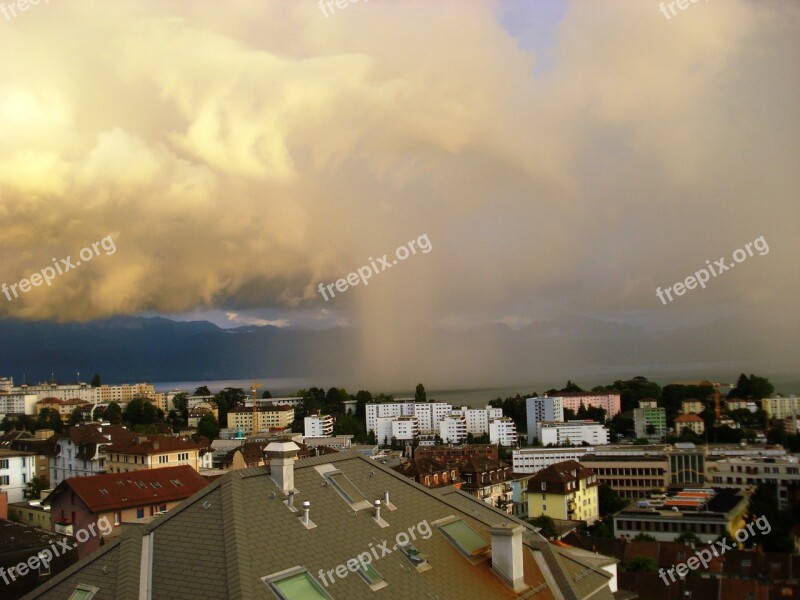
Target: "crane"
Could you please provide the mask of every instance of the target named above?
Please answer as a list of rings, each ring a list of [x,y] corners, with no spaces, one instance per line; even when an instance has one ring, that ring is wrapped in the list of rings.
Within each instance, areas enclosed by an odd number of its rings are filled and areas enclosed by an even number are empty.
[[[250,389],[253,403],[252,426],[252,435],[255,436],[257,432],[256,430],[257,424],[257,395],[256,397],[257,389],[261,386],[256,382],[252,382]]]

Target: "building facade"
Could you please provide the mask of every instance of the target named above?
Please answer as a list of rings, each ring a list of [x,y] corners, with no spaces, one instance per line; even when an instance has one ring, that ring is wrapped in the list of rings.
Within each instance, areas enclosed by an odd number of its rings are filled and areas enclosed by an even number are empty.
[[[537,426],[539,422],[547,421],[550,422],[564,422],[563,397],[532,397],[526,399],[527,442],[529,446],[534,443],[534,440],[537,436]]]
[[[563,407],[577,413],[582,403],[587,408],[591,407],[600,408],[606,411],[606,418],[610,419],[620,413],[621,409],[621,395],[618,393],[610,393],[602,392],[598,393],[586,392],[577,392],[573,393],[562,393],[563,401]]]
[[[707,463],[706,474],[709,483],[715,487],[729,487],[742,490],[753,489],[760,484],[765,483],[772,484],[777,487],[779,508],[784,509],[793,506],[800,505],[800,463],[797,456],[787,456],[780,458],[729,458]]]
[[[22,502],[25,498],[24,493],[27,485],[35,474],[35,453],[12,450],[0,449],[0,491],[7,493],[7,502]]]
[[[599,423],[588,420],[572,420],[564,423],[541,421],[537,423],[537,437],[542,445],[546,446],[551,444],[555,446],[566,444],[580,445],[584,444],[593,446],[609,444],[609,430]]]
[[[598,479],[592,469],[570,460],[552,465],[532,476],[528,485],[528,516],[534,518],[543,515],[562,520],[583,521],[590,525],[599,519]]]
[[[705,422],[698,414],[683,414],[685,415],[680,415],[675,418],[675,428],[676,434],[680,435],[686,427],[687,428],[697,435],[702,435],[705,431]]]
[[[294,408],[286,405],[276,405],[274,406],[257,406],[254,412],[253,407],[239,406],[228,412],[227,417],[227,428],[240,429],[246,433],[254,431],[256,432],[287,429],[294,420]],[[255,413],[255,427],[254,424],[254,415]]]
[[[334,421],[332,415],[323,415],[318,414],[304,417],[304,437],[327,437],[333,435]]]
[[[489,424],[489,433],[490,443],[508,447],[516,446],[518,437],[515,423],[513,419],[509,417],[504,417],[492,419]]]
[[[170,436],[154,435],[138,435],[133,438],[115,442],[105,447],[106,469],[107,473],[119,473],[182,466],[189,466],[198,472],[203,465],[200,455],[201,446],[197,443]]]
[[[640,403],[640,408],[634,409],[634,425],[635,433],[638,438],[662,438],[666,433],[666,414],[665,409],[655,406],[654,403],[645,403],[644,401]]]

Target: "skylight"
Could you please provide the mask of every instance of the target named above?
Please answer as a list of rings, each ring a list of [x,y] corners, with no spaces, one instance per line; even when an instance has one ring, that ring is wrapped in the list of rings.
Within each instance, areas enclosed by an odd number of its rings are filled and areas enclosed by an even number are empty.
[[[419,570],[425,570],[430,567],[427,562],[429,555],[421,552],[414,546],[410,543],[405,545],[398,545],[398,548],[415,567]]]
[[[332,600],[321,585],[304,569],[299,567],[293,569],[262,578],[264,582],[276,595],[280,600]]]
[[[360,567],[358,571],[359,575],[363,578],[373,591],[386,587],[387,584],[381,574],[369,563],[360,563]]]
[[[176,487],[182,487],[183,484],[182,484],[180,480],[177,480],[175,479],[170,482]]]
[[[69,597],[68,600],[89,600],[94,597],[99,590],[99,588],[92,586],[84,584],[79,584],[73,592]]]
[[[354,504],[357,502],[366,500],[365,496],[360,492],[344,473],[337,471],[329,474],[328,479],[332,482],[339,493],[342,494],[349,503]]]
[[[473,558],[485,552],[489,549],[489,545],[486,540],[462,520],[457,519],[438,526],[448,540],[467,556]]]

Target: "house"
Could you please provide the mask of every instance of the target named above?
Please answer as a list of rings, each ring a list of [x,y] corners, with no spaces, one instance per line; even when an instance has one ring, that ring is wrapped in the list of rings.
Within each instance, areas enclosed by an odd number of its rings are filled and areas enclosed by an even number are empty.
[[[0,491],[7,493],[8,502],[19,502],[25,499],[24,493],[27,485],[35,474],[35,453],[12,450],[0,449]]]
[[[418,483],[428,488],[433,488],[451,485],[460,483],[459,471],[455,465],[443,463],[432,458],[421,457],[411,459],[392,468],[398,473],[412,479]]]
[[[594,471],[573,460],[568,460],[551,466],[533,475],[528,484],[528,513],[530,517],[545,515],[554,519],[583,521],[590,525],[599,519],[598,479]]]
[[[36,412],[37,416],[43,409],[51,409],[57,411],[63,423],[68,423],[71,415],[75,409],[80,409],[88,414],[91,412],[93,406],[92,402],[77,398],[64,399],[52,397],[48,397],[40,400],[36,404]]]
[[[459,472],[463,483],[460,489],[502,510],[510,512],[512,505],[512,489],[511,482],[513,478],[513,474],[509,465],[497,459],[473,456],[460,463]]]
[[[191,466],[180,466],[141,470],[134,473],[110,473],[85,477],[68,478],[58,485],[42,503],[49,504],[53,531],[72,536],[79,530],[89,530],[90,526],[104,520],[110,527],[108,537],[120,535],[122,523],[139,522],[172,509],[179,503],[207,485],[208,481],[200,475]],[[77,545],[80,556],[84,556],[98,547],[104,537],[92,536]]]
[[[685,428],[687,428],[697,435],[702,435],[705,430],[705,422],[698,414],[685,414],[684,415],[680,415],[675,418],[675,430],[677,434],[682,433]]]
[[[689,414],[700,414],[704,409],[704,405],[700,400],[694,399],[687,399],[682,401],[681,405],[682,407],[682,414],[686,415]]]
[[[50,484],[53,488],[66,478],[72,477],[92,476],[106,471],[106,448],[116,441],[134,439],[136,435],[122,426],[105,424],[101,425],[87,424],[81,424],[70,427],[65,431],[54,435],[48,440],[50,457],[49,463],[50,469]]]
[[[201,444],[166,435],[140,435],[115,442],[105,448],[108,472],[115,473],[188,465],[197,471],[204,466],[200,458]]]
[[[12,431],[0,436],[0,449],[14,450],[32,453],[34,454],[34,469],[33,476],[41,478],[45,482],[45,486],[49,486],[50,475],[49,470],[50,451],[51,445],[47,440],[53,435],[53,431],[48,429],[42,429],[33,434],[23,431]]]
[[[278,598],[286,600],[374,597],[388,600],[414,598],[469,598],[514,600],[525,594],[538,600],[574,599],[614,600],[615,577],[578,553],[548,543],[529,525],[450,486],[433,491],[353,451],[296,460],[297,445],[278,441],[266,447],[269,466],[233,471],[214,481],[176,509],[148,523],[134,527],[30,594],[27,598],[65,598],[77,591],[91,590],[93,600],[132,600],[144,597],[179,599]]]
[[[246,433],[276,430],[283,430],[289,428],[294,420],[295,415],[293,407],[288,405],[268,405],[264,406],[256,406],[255,413],[255,425],[254,421],[254,411],[253,407],[239,406],[229,411],[227,415],[227,427],[241,430]]]

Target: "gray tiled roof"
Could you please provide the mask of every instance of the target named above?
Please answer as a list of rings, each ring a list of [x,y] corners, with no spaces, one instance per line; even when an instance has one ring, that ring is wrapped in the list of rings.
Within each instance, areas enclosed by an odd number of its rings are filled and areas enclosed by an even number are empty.
[[[143,547],[152,539],[152,598],[188,599],[207,598],[233,599],[276,598],[260,578],[300,565],[319,581],[319,570],[330,571],[363,553],[384,544],[391,551],[372,563],[389,585],[374,593],[356,573],[341,579],[335,576],[326,589],[333,599],[356,598],[468,598],[482,599],[519,597],[491,569],[491,560],[468,561],[431,523],[449,516],[458,516],[488,541],[492,540],[487,528],[501,524],[525,525],[525,583],[537,592],[528,596],[533,600],[581,597],[572,588],[598,589],[601,575],[593,573],[580,585],[570,581],[570,571],[576,568],[571,561],[561,561],[551,546],[528,525],[485,503],[452,488],[430,490],[353,451],[299,460],[294,467],[295,506],[299,508],[305,499],[311,502],[310,518],[317,526],[307,530],[298,518],[302,511],[292,513],[282,501],[286,498],[269,475],[268,467],[255,467],[232,472],[203,489],[169,513],[145,525],[138,526],[31,593],[28,598],[66,598],[79,582],[101,588],[94,600],[138,600]],[[373,509],[354,511],[314,467],[329,464],[343,472],[369,501],[380,498],[387,489],[395,511],[384,507],[381,516],[390,525],[382,529],[373,519]],[[417,572],[400,552],[393,550],[398,535],[414,529],[417,539],[413,542],[420,551],[429,554],[430,571]],[[564,585],[569,591],[555,594],[547,581]],[[539,563],[560,573],[543,575]],[[600,600],[613,597],[601,592],[591,597]],[[426,523],[432,528],[426,540]],[[548,560],[535,559],[546,553]]]

